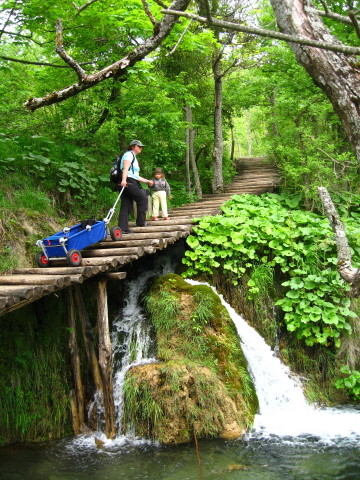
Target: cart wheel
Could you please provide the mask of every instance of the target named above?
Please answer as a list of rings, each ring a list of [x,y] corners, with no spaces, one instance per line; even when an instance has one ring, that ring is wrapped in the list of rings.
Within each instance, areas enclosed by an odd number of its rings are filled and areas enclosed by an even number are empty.
[[[75,249],[72,249],[67,252],[66,257],[68,264],[75,267],[81,265],[82,259],[82,257],[79,251]]]
[[[49,261],[47,257],[46,257],[44,253],[38,253],[35,258],[36,263],[39,267],[44,268],[49,267]]]
[[[122,236],[121,230],[120,227],[116,226],[117,227],[113,227],[110,233],[110,235],[113,241],[120,240]]]

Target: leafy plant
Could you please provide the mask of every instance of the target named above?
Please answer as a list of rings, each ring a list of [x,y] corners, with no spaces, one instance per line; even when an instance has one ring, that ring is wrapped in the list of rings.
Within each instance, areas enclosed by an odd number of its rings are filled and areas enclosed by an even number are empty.
[[[341,373],[345,374],[346,377],[336,380],[335,384],[336,388],[345,390],[348,394],[356,400],[360,400],[360,371],[352,370],[347,365],[340,368]]]
[[[288,208],[297,205],[284,197],[270,194],[260,197],[249,195],[235,195],[222,208],[223,216],[202,218],[195,230],[196,235],[189,236],[187,241],[191,249],[185,253],[184,263],[189,267],[185,275],[194,275],[198,273],[212,273],[216,268],[233,274],[234,284],[246,273],[251,277],[248,283],[251,296],[259,292],[259,278],[267,287],[271,282],[271,271],[276,270],[289,278],[281,284],[284,288],[284,296],[277,301],[284,313],[284,320],[288,330],[292,331],[308,345],[318,344],[339,346],[341,331],[351,331],[348,319],[357,315],[350,310],[350,301],[345,295],[349,287],[343,282],[336,269],[336,251],[332,233],[327,219],[311,212]]]

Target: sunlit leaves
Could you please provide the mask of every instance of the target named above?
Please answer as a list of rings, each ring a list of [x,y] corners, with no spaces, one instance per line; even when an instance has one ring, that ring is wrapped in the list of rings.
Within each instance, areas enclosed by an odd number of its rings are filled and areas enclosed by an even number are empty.
[[[328,221],[324,218],[310,212],[291,209],[289,205],[297,206],[297,202],[283,196],[268,194],[261,197],[249,195],[235,195],[223,208],[223,216],[203,218],[195,229],[196,235],[189,237],[188,243],[192,250],[187,251],[184,263],[190,267],[191,274],[212,271],[217,267],[234,274],[236,283],[246,271],[249,275],[248,287],[251,294],[258,293],[259,287],[252,272],[261,267],[271,268],[276,266],[289,277],[281,284],[284,289],[283,296],[275,303],[284,311],[284,320],[288,330],[293,332],[308,345],[318,344],[339,346],[340,342],[339,336],[342,330],[351,331],[348,319],[356,316],[350,309],[350,300],[345,295],[349,287],[342,280],[336,270],[336,248]]]

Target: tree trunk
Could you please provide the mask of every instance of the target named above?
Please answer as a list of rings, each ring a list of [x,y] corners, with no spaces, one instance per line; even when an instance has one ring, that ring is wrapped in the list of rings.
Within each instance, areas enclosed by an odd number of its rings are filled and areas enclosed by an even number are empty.
[[[113,394],[112,363],[112,348],[109,329],[107,299],[106,280],[102,280],[97,283],[97,310],[99,345],[99,362],[103,385],[103,398],[105,414],[105,431],[107,438],[111,438],[115,437],[115,410]]]
[[[196,194],[200,199],[202,196],[202,190],[198,171],[197,166],[195,159],[194,148],[194,130],[192,124],[192,110],[190,106],[185,106],[185,113],[186,121],[188,125],[188,141],[189,159],[190,163],[193,173],[195,188]]]
[[[271,114],[272,118],[271,129],[273,133],[273,136],[278,136],[279,134],[277,123],[277,119],[275,107],[276,103],[276,95],[273,91],[269,98],[269,100],[271,107]]]
[[[185,159],[186,184],[186,190],[188,195],[192,194],[191,193],[191,188],[190,167],[190,128],[189,124],[188,124],[185,131],[185,142],[186,146]],[[186,105],[184,108],[185,116],[185,120],[187,121],[188,112],[188,108]]]
[[[222,122],[222,84],[221,63],[220,65],[221,55],[219,52],[212,66],[215,87],[214,92],[214,145],[212,158],[213,162],[213,178],[212,185],[213,193],[219,193],[223,191],[223,174],[222,170],[223,164],[223,145]]]
[[[360,166],[360,110],[359,99],[360,71],[354,67],[356,60],[341,53],[317,48],[312,46],[289,43],[298,61],[305,69],[312,78],[316,85],[322,89],[329,99],[342,122]],[[329,29],[325,27],[319,15],[314,11],[310,2],[303,2],[299,0],[271,0],[278,25],[281,32],[304,36],[313,40],[325,41],[332,44],[342,45],[340,41],[331,35]]]
[[[235,148],[235,144],[234,125],[233,120],[234,119],[230,118],[230,126],[231,140],[231,144],[230,159],[232,166],[234,163]]]

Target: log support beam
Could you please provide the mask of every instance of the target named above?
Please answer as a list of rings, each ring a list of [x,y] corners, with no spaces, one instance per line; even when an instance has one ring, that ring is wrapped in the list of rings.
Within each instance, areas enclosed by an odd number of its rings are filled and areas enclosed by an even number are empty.
[[[113,387],[112,348],[109,327],[108,314],[107,293],[106,289],[107,281],[103,279],[97,282],[97,314],[99,345],[99,363],[103,386],[103,396],[105,420],[105,433],[108,438],[114,438],[116,434],[115,419],[115,410],[113,394]]]

